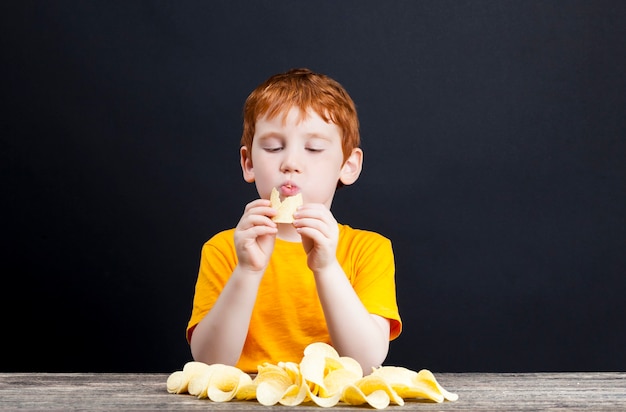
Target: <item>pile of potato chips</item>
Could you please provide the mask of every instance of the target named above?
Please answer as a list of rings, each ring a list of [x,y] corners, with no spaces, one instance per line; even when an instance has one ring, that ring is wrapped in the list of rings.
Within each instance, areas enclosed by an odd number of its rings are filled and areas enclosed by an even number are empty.
[[[324,343],[313,343],[305,349],[303,358],[299,364],[291,362],[281,362],[276,365],[266,363],[258,367],[258,374],[253,378],[236,367],[220,364],[209,365],[193,361],[185,364],[182,371],[173,372],[167,379],[167,390],[171,393],[182,394],[186,393],[216,402],[257,400],[261,404],[267,406],[278,404],[294,406],[304,403],[313,403],[322,407],[332,407],[341,402],[350,405],[368,405],[377,409],[384,409],[392,402],[398,405],[403,405],[406,399],[420,399],[438,402],[458,400],[458,395],[446,391],[437,381],[432,373],[426,369],[416,372],[403,367],[385,366],[374,368],[371,374],[364,376],[360,363],[349,357],[340,357],[334,348]]]

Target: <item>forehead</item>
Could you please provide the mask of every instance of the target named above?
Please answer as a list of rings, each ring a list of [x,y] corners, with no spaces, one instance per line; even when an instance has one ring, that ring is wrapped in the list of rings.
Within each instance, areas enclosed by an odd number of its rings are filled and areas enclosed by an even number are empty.
[[[259,117],[256,122],[255,136],[261,135],[269,130],[296,130],[305,131],[311,133],[315,132],[326,135],[337,135],[340,139],[341,135],[340,128],[336,124],[320,115],[311,108],[304,109],[294,106],[273,114],[267,113]]]

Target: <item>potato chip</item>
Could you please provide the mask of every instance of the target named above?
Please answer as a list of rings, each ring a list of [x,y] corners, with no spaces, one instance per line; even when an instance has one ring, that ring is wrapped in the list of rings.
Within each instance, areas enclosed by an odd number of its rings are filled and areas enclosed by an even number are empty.
[[[251,382],[252,380],[249,375],[234,366],[226,365],[216,364],[208,383],[207,393],[209,399],[215,402],[224,402],[229,401],[234,398],[239,387]]]
[[[366,403],[377,409],[384,409],[389,405],[390,399],[387,393],[383,390],[375,390],[367,394],[355,384],[350,384],[344,388],[341,398],[342,401],[350,405],[362,405]]]
[[[359,362],[354,359],[350,357],[340,357],[340,361],[344,369],[347,369],[351,371],[360,378],[363,377],[363,371],[361,366]]]
[[[280,367],[287,372],[287,373],[292,380],[294,382],[298,384],[302,383],[302,377],[300,371],[299,365],[293,362],[279,362],[278,365]]]
[[[313,393],[308,385],[303,385],[307,391],[308,398],[313,402],[319,406],[324,407],[332,407],[338,404],[340,400],[341,396],[341,392],[336,393],[329,396],[320,396]]]
[[[170,375],[167,386],[170,393],[188,393],[188,386],[190,381],[196,376],[201,375],[209,369],[209,365],[201,362],[192,361],[185,364],[182,371],[176,372]]]
[[[341,393],[344,387],[359,380],[363,376],[357,375],[354,371],[347,369],[337,369],[330,372],[325,376],[324,381],[324,386],[328,394]]]
[[[254,381],[256,385],[256,397],[259,402],[267,407],[279,403],[290,406],[293,406],[303,402],[306,396],[306,390],[302,388],[302,379],[297,364],[290,362],[288,363],[280,363],[277,365],[266,363],[258,367],[258,373]]]
[[[309,345],[305,348],[303,357],[299,365],[300,372],[304,380],[319,387],[324,387],[324,377],[330,372],[337,369],[341,369],[345,368],[344,363],[348,364],[350,362],[343,361],[336,350],[331,346],[325,343],[317,342]],[[349,366],[352,370],[355,366],[350,363]],[[313,394],[318,394],[315,390]]]
[[[305,357],[309,355],[316,354],[320,354],[330,358],[338,358],[340,357],[338,353],[335,348],[328,344],[323,342],[315,342],[310,344],[304,349],[303,356]]]
[[[297,195],[287,197],[281,202],[277,188],[273,188],[270,197],[271,207],[277,210],[277,214],[271,219],[277,223],[293,223],[293,215],[298,207],[303,204],[302,193],[295,194]]]
[[[167,379],[167,392],[179,394],[187,393],[216,402],[225,402],[235,399],[241,401],[255,400],[265,406],[280,404],[290,406],[311,402],[321,407],[332,407],[340,403],[351,405],[368,405],[377,409],[386,408],[391,402],[402,406],[406,399],[427,399],[435,402],[454,401],[458,400],[458,395],[448,391],[441,386],[431,372],[425,369],[418,372],[403,367],[387,366],[372,368],[372,373],[364,377],[360,364],[353,358],[340,356],[332,346],[325,343],[318,342],[307,345],[300,363],[289,362],[267,363],[258,366],[258,372],[254,378],[235,367],[221,364],[208,365],[200,362],[189,362],[185,364],[182,371],[174,371]]]
[[[311,353],[303,357],[300,364],[300,372],[303,378],[308,384],[312,384],[318,386],[324,386],[324,373],[326,365],[326,358],[323,353]]]
[[[299,365],[301,374],[307,389],[307,394],[309,399],[319,406],[326,407],[334,406],[340,401],[343,388],[348,384],[354,382],[362,377],[362,370],[359,364],[354,359],[346,357],[340,357],[337,351],[331,346],[325,343],[318,342],[309,345],[305,348],[304,355]]]
[[[270,381],[266,381],[257,384],[256,391],[256,398],[259,403],[265,406],[272,406],[278,403],[287,391],[288,387],[284,387],[280,385],[276,382]]]
[[[386,380],[395,391],[404,399],[428,399],[439,403],[445,400],[454,401],[458,400],[458,395],[449,392],[439,385],[434,376],[431,372],[425,369],[418,372],[403,367],[393,366],[385,366],[374,369],[372,375],[379,376]]]
[[[283,390],[284,392],[289,387],[294,384],[293,382],[287,373],[281,373],[274,371],[269,371],[258,375],[254,380],[257,386],[263,383],[267,383]]]
[[[204,371],[191,377],[188,384],[188,394],[196,396],[201,399],[208,397],[207,392],[209,381],[211,377],[212,372],[215,368],[214,365],[209,365],[211,366]]]
[[[282,375],[289,376],[289,374],[284,367],[279,364],[277,365],[266,362],[257,367],[257,375],[256,379],[262,378],[264,374],[274,372]]]
[[[442,394],[438,391],[437,387],[430,382],[426,382],[418,380],[418,373],[412,370],[403,367],[391,366],[383,366],[374,370],[371,375],[379,376],[386,380],[395,391],[404,399],[416,398],[417,399],[428,399],[437,402],[442,402],[444,399]]]
[[[385,379],[382,376],[368,375],[347,386],[342,396],[342,400],[347,403],[357,405],[366,402],[372,406],[378,408],[379,402],[384,398],[378,394],[374,396],[373,401],[376,405],[372,404],[372,400],[369,395],[382,390],[387,396],[387,404],[391,401],[398,405],[403,405],[404,401],[402,397],[398,395]]]
[[[308,393],[308,386],[303,382],[298,385],[294,384],[284,393],[282,398],[279,401],[280,404],[287,406],[296,406],[302,403],[307,399]]]
[[[244,401],[255,400],[256,396],[257,384],[251,381],[251,382],[241,385],[238,389],[235,395],[235,399],[240,401]]]
[[[434,383],[437,388],[447,401],[454,401],[458,400],[458,394],[452,393],[443,388],[438,382],[433,374],[429,370],[423,369],[418,373],[417,378],[421,381],[430,382]]]
[[[166,384],[168,393],[181,393],[178,388],[181,388],[183,384],[182,384],[184,377],[183,370],[179,371],[175,371],[169,375]]]
[[[269,382],[274,384],[277,386],[286,388],[290,386],[295,383],[294,377],[290,372],[276,365],[266,364],[258,367],[258,373],[254,381],[258,385],[264,382]],[[295,377],[298,378],[299,374]]]

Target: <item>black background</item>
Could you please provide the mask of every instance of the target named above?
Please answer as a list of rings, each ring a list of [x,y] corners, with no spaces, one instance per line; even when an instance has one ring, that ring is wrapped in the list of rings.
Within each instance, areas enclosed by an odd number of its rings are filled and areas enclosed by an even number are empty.
[[[626,370],[626,262],[624,251],[626,244],[626,2],[610,1],[212,1],[23,1],[2,3],[2,239],[2,341],[0,371],[105,371],[172,372],[191,359],[184,333],[189,315],[202,243],[218,231],[236,225],[245,204],[256,197],[254,186],[243,182],[238,157],[242,105],[248,93],[268,76],[295,67],[307,67],[334,77],[348,89],[359,109],[365,161],[360,181],[338,192],[332,209],[339,222],[380,232],[392,240],[396,256],[398,296],[405,332],[393,342],[387,363],[435,371],[553,371]]]

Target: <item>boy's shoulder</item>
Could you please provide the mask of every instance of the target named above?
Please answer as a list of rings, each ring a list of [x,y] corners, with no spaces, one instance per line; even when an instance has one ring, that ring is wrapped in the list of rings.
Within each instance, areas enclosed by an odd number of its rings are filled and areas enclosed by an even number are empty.
[[[229,228],[231,229],[226,229],[216,233],[209,239],[205,242],[205,246],[210,244],[214,245],[221,244],[234,244],[234,234],[235,228]]]
[[[342,224],[338,224],[339,228],[339,235],[340,239],[349,240],[357,239],[364,240],[384,242],[389,242],[389,239],[380,233],[369,230],[354,228],[348,225]]]

